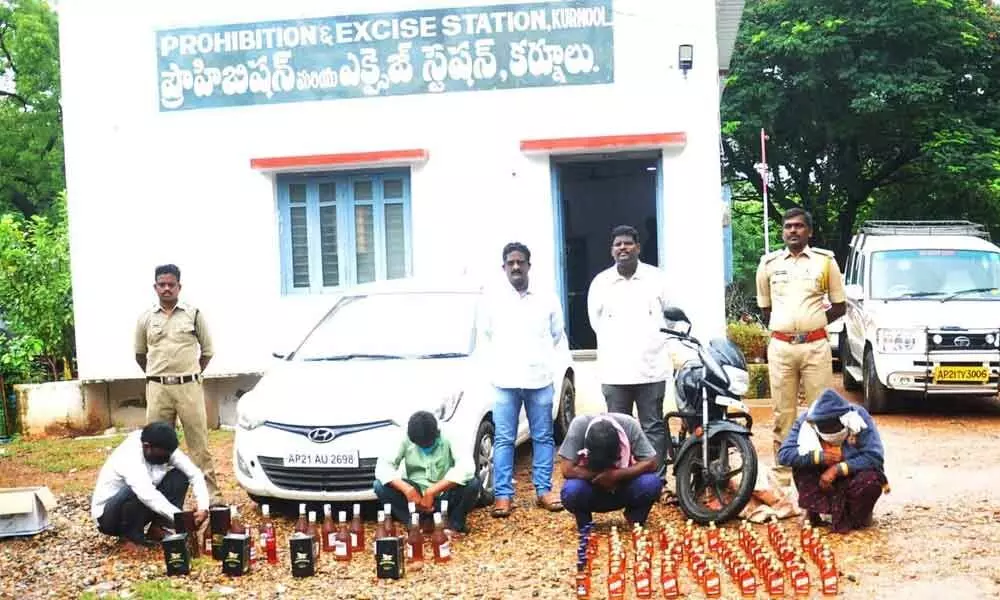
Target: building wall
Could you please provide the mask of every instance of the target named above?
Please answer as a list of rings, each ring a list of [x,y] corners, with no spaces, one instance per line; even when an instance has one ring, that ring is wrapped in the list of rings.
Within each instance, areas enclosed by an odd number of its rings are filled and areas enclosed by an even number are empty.
[[[151,4],[120,0],[82,0],[60,6],[60,40],[74,294],[80,377],[85,380],[140,377],[131,349],[136,316],[155,301],[151,286],[154,265],[170,261],[182,267],[183,298],[204,310],[217,347],[209,373],[245,373],[265,369],[272,351],[286,349],[333,302],[333,295],[282,296],[281,289],[274,176],[250,169],[250,158],[421,148],[429,150],[429,161],[411,170],[413,275],[467,274],[483,278],[499,276],[497,252],[507,240],[518,239],[533,248],[533,281],[555,283],[557,270],[549,157],[522,154],[518,143],[525,139],[673,132],[686,132],[687,146],[666,152],[663,167],[661,242],[667,271],[678,281],[676,297],[694,319],[696,332],[721,335],[724,327],[719,156],[718,84],[714,2],[619,0],[614,1],[614,84],[399,96],[166,112],[159,111],[155,31],[167,28],[405,10],[487,4],[480,1],[345,0],[334,4],[319,1],[213,0]],[[677,69],[678,44],[695,46],[695,66],[685,79]]]

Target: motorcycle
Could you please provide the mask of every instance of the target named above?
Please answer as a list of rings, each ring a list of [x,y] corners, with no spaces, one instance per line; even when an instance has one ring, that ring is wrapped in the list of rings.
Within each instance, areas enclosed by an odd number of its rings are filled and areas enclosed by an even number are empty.
[[[675,375],[675,387],[678,411],[666,413],[664,419],[669,433],[665,461],[673,465],[679,506],[688,518],[701,524],[712,522],[722,523],[738,515],[750,500],[756,481],[758,466],[756,451],[750,440],[753,420],[741,398],[749,388],[749,375],[745,358],[737,346],[727,339],[713,339],[705,346],[690,334],[691,324],[683,310],[670,306],[662,313],[668,326],[659,330],[696,352],[698,358],[686,361]],[[680,421],[678,437],[673,437],[671,422],[676,419]]]

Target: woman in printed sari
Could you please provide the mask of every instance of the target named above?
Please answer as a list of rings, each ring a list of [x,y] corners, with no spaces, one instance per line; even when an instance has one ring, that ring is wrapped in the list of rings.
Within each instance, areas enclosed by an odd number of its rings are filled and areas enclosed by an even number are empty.
[[[799,417],[778,452],[778,463],[793,468],[793,477],[799,498],[799,506],[804,509],[813,525],[831,524],[833,531],[841,533],[870,525],[875,503],[884,491],[888,492],[887,480],[884,472],[884,452],[881,440],[873,419],[863,407],[852,405],[832,389],[826,389],[804,414]]]

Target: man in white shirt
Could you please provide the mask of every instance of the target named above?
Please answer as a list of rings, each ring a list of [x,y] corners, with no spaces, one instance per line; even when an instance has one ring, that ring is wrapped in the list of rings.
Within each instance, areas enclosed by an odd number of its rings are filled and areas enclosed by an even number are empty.
[[[164,422],[154,422],[129,435],[111,454],[101,469],[92,498],[91,514],[103,534],[118,536],[129,545],[150,546],[164,537],[164,527],[171,528],[175,513],[182,511],[189,483],[193,487],[196,503],[195,523],[198,528],[208,516],[209,494],[204,475],[184,453],[178,449],[178,440],[174,427]]]
[[[552,472],[555,449],[553,433],[553,364],[556,346],[563,339],[564,329],[561,307],[554,294],[540,292],[529,287],[530,251],[523,243],[511,242],[503,248],[503,268],[510,284],[487,296],[480,315],[480,327],[486,341],[490,379],[496,391],[493,418],[495,426],[494,463],[495,503],[491,514],[495,517],[508,517],[513,509],[513,479],[514,447],[520,411],[523,404],[531,432],[533,452],[532,479],[539,506],[553,512],[563,509],[558,493],[552,491]]]
[[[611,255],[616,264],[595,276],[588,291],[588,313],[590,325],[597,335],[599,376],[609,412],[617,412],[631,415],[635,404],[642,429],[656,450],[658,471],[663,474],[663,460],[666,442],[666,431],[663,419],[663,400],[671,366],[666,337],[659,330],[666,325],[662,313],[667,306],[667,278],[662,271],[639,260],[640,248],[637,229],[622,224],[614,228],[612,234]]]

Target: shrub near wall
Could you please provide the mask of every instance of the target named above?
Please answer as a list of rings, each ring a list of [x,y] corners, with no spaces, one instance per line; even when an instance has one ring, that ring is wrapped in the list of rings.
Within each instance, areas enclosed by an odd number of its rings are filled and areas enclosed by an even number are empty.
[[[749,363],[765,363],[768,339],[768,334],[766,329],[756,323],[730,322],[727,326],[727,337],[740,348]]]
[[[769,382],[769,372],[767,363],[753,364],[748,365],[749,373],[749,389],[746,395],[746,399],[758,399],[770,397]]]

